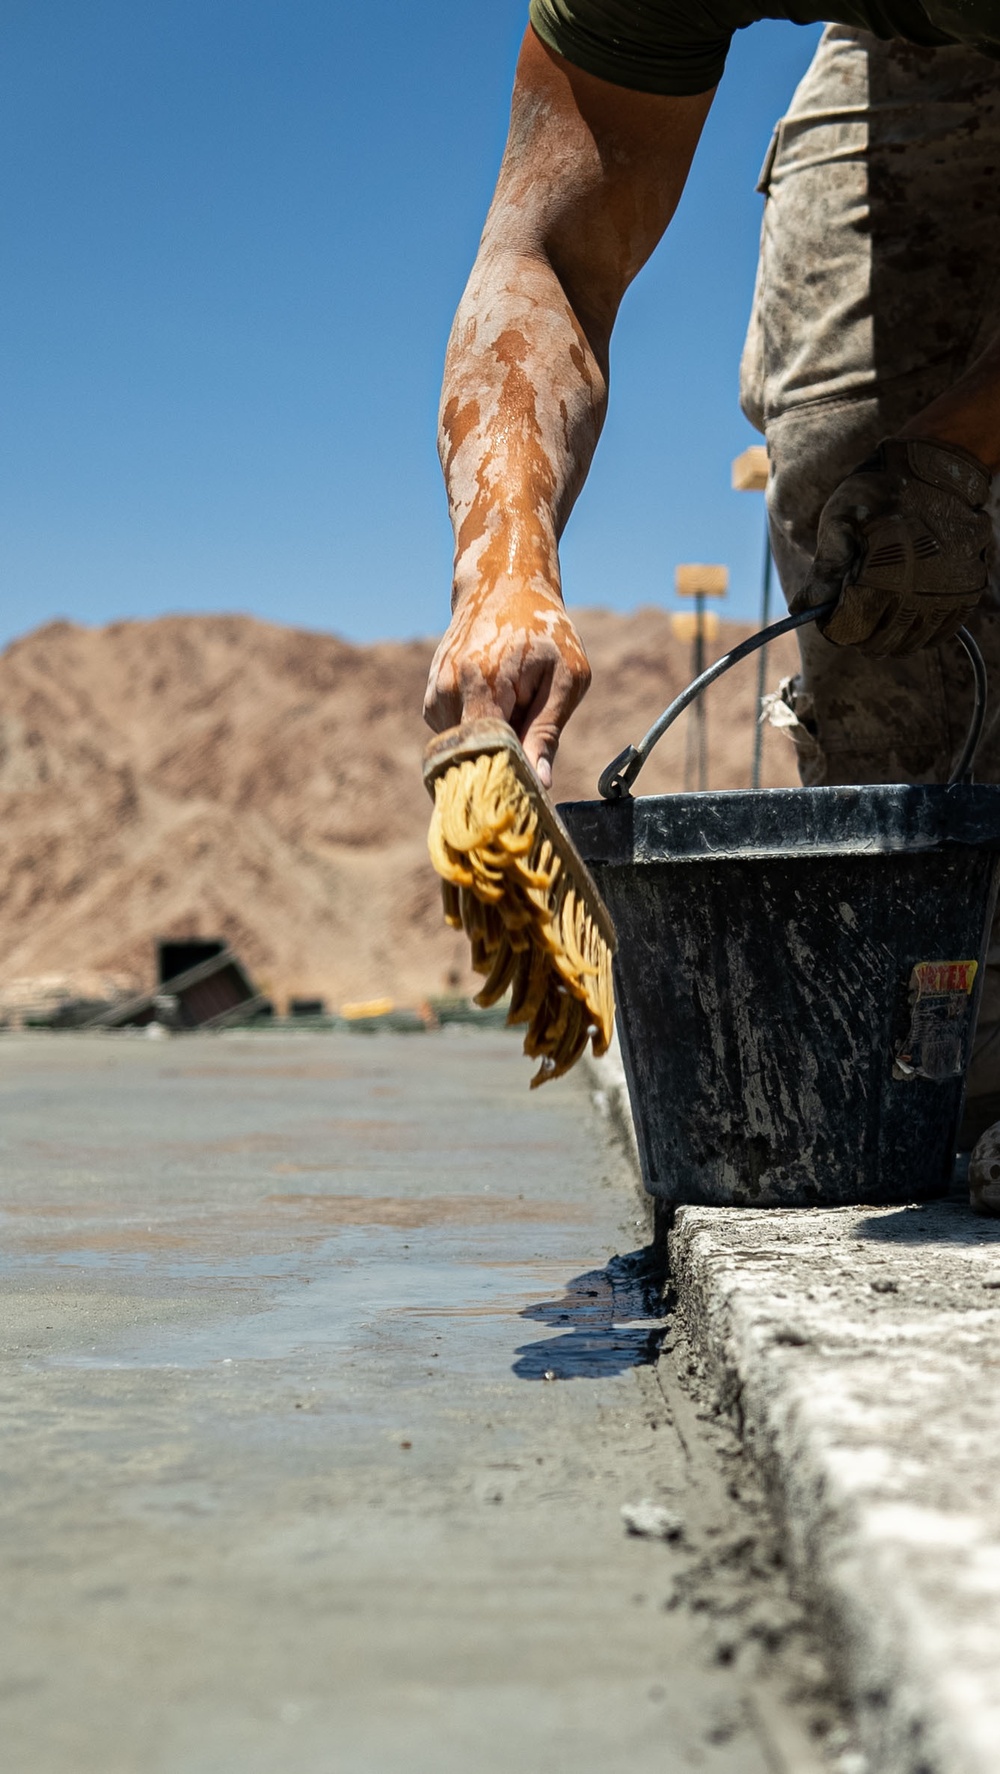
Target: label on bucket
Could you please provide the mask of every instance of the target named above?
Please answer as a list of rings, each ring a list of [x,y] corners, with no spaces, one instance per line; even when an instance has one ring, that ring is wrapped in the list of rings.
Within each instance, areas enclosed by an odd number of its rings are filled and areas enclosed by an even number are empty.
[[[906,1039],[897,1046],[893,1067],[893,1077],[900,1081],[921,1078],[939,1081],[961,1076],[965,1070],[970,1026],[973,988],[978,969],[977,960],[956,961],[922,961],[913,966],[909,984],[910,1025]]]

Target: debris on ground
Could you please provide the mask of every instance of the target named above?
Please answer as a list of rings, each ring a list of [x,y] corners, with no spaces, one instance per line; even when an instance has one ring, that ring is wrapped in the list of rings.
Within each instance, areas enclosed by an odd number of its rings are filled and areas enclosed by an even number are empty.
[[[670,1510],[648,1499],[635,1504],[622,1505],[620,1513],[628,1533],[640,1537],[677,1541],[683,1537],[684,1529],[683,1518]]]
[[[223,947],[175,977],[161,982],[154,991],[137,995],[99,1013],[85,1026],[93,1028],[117,1029],[158,1024],[170,1029],[220,1028],[272,1013],[270,1003],[257,988],[239,957],[229,947]]]
[[[1000,1216],[1000,1122],[987,1130],[978,1141],[971,1155],[968,1180],[970,1206],[978,1213],[993,1216]]]

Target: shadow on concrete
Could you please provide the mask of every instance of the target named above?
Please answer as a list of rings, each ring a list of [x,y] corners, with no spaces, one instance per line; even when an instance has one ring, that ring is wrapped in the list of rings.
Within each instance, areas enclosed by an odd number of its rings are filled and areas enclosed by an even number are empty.
[[[1000,1222],[974,1214],[965,1202],[944,1200],[873,1215],[859,1222],[854,1234],[858,1238],[904,1246],[943,1244],[977,1246],[1000,1245]]]
[[[556,1328],[560,1334],[520,1346],[512,1371],[519,1378],[527,1380],[608,1378],[656,1361],[666,1328],[661,1270],[651,1246],[612,1258],[605,1268],[586,1272],[569,1280],[560,1300],[540,1302],[525,1309],[520,1316]]]

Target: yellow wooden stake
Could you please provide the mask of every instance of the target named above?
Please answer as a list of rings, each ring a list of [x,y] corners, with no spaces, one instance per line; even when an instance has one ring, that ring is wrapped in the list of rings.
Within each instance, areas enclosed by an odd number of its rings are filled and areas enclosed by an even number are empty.
[[[745,450],[732,462],[732,486],[735,491],[766,491],[769,475],[769,467],[766,447],[762,445],[752,445]]]

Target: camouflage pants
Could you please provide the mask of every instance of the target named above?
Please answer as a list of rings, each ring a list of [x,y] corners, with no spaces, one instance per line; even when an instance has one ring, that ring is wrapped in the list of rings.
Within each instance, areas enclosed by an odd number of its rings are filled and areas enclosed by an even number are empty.
[[[826,29],[813,62],[776,130],[760,181],[766,197],[757,285],[740,375],[744,412],[766,435],[771,465],[768,505],[774,555],[787,599],[796,595],[812,559],[820,510],[833,488],[879,442],[954,383],[1000,328],[1000,64],[961,49],[926,51],[836,25]],[[805,784],[944,780],[962,741],[971,704],[969,666],[955,641],[899,661],[874,660],[833,646],[809,628],[800,634],[801,673],[785,691],[784,715]],[[1000,1117],[1000,923],[995,928],[969,1085],[970,1111],[980,1102],[980,1119]],[[977,779],[1000,783],[1000,587],[995,579],[973,622],[993,685],[992,709],[977,762]]]

